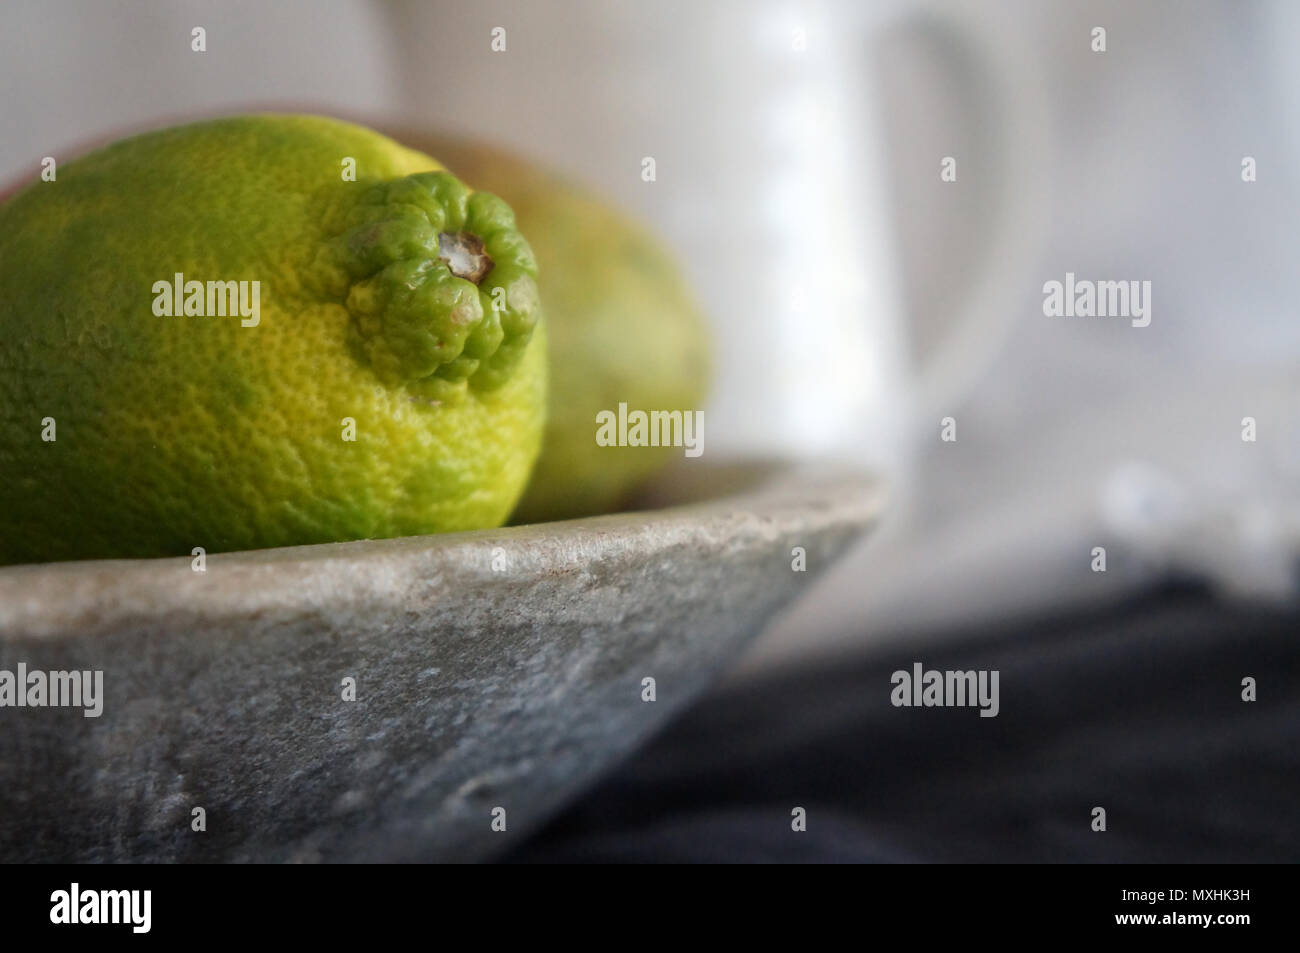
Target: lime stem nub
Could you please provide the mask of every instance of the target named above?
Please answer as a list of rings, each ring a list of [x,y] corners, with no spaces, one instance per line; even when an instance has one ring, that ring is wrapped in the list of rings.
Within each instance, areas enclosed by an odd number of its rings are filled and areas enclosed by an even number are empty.
[[[439,258],[447,264],[451,273],[457,277],[479,284],[493,268],[495,262],[487,255],[482,239],[472,233],[464,232],[444,232],[439,234]]]

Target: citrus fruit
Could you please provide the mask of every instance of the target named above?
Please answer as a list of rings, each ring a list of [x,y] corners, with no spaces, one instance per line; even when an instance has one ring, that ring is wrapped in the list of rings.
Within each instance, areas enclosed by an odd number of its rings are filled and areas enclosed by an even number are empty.
[[[674,259],[657,238],[627,215],[587,190],[531,162],[494,147],[462,139],[411,131],[402,138],[438,154],[452,171],[501,196],[513,207],[520,229],[528,236],[540,265],[539,285],[546,310],[551,367],[550,404],[541,457],[512,522],[530,522],[587,515],[617,509],[641,481],[684,453],[680,447],[601,446],[596,440],[598,413],[617,414],[621,403],[633,411],[697,411],[707,390],[710,367],[710,344],[705,320]]]
[[[0,562],[173,555],[460,530],[500,525],[515,505],[538,453],[545,411],[546,368],[534,256],[505,202],[489,193],[473,191],[431,158],[358,126],[315,116],[258,115],[199,123],[138,135],[56,168],[55,180],[35,182],[0,206]]]

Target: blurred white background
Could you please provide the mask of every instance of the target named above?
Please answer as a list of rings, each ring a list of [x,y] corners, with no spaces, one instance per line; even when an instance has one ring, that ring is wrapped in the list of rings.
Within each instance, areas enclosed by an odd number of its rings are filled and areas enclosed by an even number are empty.
[[[896,488],[886,530],[822,579],[750,656],[754,667],[876,636],[1116,597],[1169,574],[1206,578],[1229,596],[1292,598],[1300,527],[1300,327],[1290,283],[1300,245],[1297,223],[1300,7],[1278,2],[1038,2],[650,3],[538,0],[507,2],[128,2],[124,0],[10,0],[0,35],[0,177],[32,177],[43,156],[70,157],[80,145],[186,119],[262,109],[331,112],[360,121],[421,123],[514,147],[586,182],[646,220],[675,248],[714,321],[720,357],[715,395],[707,410],[709,456],[780,452],[806,461],[839,456],[884,471]],[[1143,329],[1117,319],[1044,317],[1042,284],[1069,271],[1082,278],[1152,282],[1152,324]],[[1091,572],[1093,546],[1108,548],[1107,573]],[[956,418],[957,441],[939,440],[942,416]],[[957,159],[957,181],[940,181],[942,157]],[[1258,441],[1241,441],[1244,416],[1257,419]],[[206,29],[207,52],[190,50],[194,26]],[[1244,156],[1257,160],[1257,182],[1241,181]],[[656,158],[656,182],[641,180],[644,156]],[[507,50],[490,49],[495,26],[506,28]],[[1107,51],[1094,53],[1092,29],[1105,27]]]

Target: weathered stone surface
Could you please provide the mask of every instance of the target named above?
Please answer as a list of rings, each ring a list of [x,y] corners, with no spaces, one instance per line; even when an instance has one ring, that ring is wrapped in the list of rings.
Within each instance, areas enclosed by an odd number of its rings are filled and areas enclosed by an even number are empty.
[[[205,573],[192,572],[190,559],[51,564],[0,569],[0,670],[103,670],[105,705],[99,719],[70,708],[0,708],[0,859],[7,861],[199,861],[475,860],[489,855],[541,822],[709,683],[719,666],[879,515],[880,487],[862,475],[754,472],[762,485],[707,501],[650,511],[473,533],[210,555]],[[660,498],[703,497],[721,484],[696,476]],[[793,546],[807,549],[808,573],[791,571]],[[644,677],[656,679],[656,702],[641,701]],[[506,832],[491,829],[495,807],[506,808]],[[356,678],[356,701],[343,701],[343,678]],[[206,832],[190,830],[195,807],[206,812]]]

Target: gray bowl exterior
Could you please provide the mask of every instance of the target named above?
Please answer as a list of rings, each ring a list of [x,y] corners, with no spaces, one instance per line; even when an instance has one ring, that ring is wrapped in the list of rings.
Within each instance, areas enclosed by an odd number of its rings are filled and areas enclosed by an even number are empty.
[[[536,827],[704,689],[728,659],[878,517],[882,496],[878,484],[860,474],[784,474],[734,496],[659,510],[470,533],[209,555],[205,572],[193,571],[191,558],[46,564],[0,569],[0,670],[101,670],[104,682],[102,715],[88,719],[79,708],[0,707],[0,861],[461,861],[485,859]],[[808,572],[792,571],[793,547],[805,548]],[[347,678],[355,679],[355,700],[344,700]],[[645,701],[647,678],[654,678],[655,701]]]

